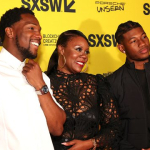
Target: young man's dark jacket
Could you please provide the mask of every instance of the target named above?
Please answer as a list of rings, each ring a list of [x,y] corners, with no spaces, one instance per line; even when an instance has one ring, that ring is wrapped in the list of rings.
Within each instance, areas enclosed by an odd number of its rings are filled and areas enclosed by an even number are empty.
[[[117,102],[119,108],[120,116],[122,124],[122,130],[123,136],[122,134],[123,139],[120,143],[120,149],[123,150],[141,150],[141,148],[150,148],[149,142],[150,144],[150,142],[148,138],[149,134],[148,127],[147,110],[144,99],[143,94],[135,68],[134,63],[130,63],[127,59],[126,63],[117,70],[114,73],[107,77],[111,85],[111,90],[113,97]],[[149,62],[144,65],[145,69],[148,86],[148,90],[150,94],[150,62]]]

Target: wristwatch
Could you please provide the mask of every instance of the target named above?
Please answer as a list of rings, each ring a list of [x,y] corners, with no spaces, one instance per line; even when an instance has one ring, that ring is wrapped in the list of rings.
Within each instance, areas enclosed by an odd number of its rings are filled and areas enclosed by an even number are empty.
[[[49,92],[49,90],[47,86],[48,85],[44,85],[40,90],[36,90],[37,95],[43,95]]]

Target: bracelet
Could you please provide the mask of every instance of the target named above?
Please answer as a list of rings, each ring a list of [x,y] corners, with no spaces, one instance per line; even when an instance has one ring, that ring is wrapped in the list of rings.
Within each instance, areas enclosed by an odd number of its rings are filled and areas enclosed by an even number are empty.
[[[92,150],[96,150],[96,143],[95,139],[89,139],[92,141],[93,145],[93,146]]]

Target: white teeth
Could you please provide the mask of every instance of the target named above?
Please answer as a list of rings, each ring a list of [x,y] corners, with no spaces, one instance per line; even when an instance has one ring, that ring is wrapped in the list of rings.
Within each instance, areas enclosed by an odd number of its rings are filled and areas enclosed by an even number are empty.
[[[78,64],[83,65],[83,63],[81,62],[77,62]]]
[[[39,46],[39,44],[35,42],[30,42],[34,45]]]

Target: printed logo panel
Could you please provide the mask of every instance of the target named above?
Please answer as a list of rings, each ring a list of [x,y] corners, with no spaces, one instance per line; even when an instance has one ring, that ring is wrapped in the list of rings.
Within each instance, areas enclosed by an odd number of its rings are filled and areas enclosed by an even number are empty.
[[[97,6],[97,12],[101,13],[104,12],[119,11],[124,11],[125,7],[125,3],[123,2],[114,2],[100,1],[95,1],[95,5]]]
[[[64,12],[75,13],[76,11],[76,10],[72,8],[75,3],[75,1],[73,0],[21,0],[22,4],[23,4],[22,7],[26,7],[32,10],[33,11],[38,10],[36,11],[41,11],[48,12],[46,11],[57,12]]]
[[[145,3],[143,6],[144,10],[144,12],[143,10],[144,15],[150,15],[150,4],[149,3]]]

